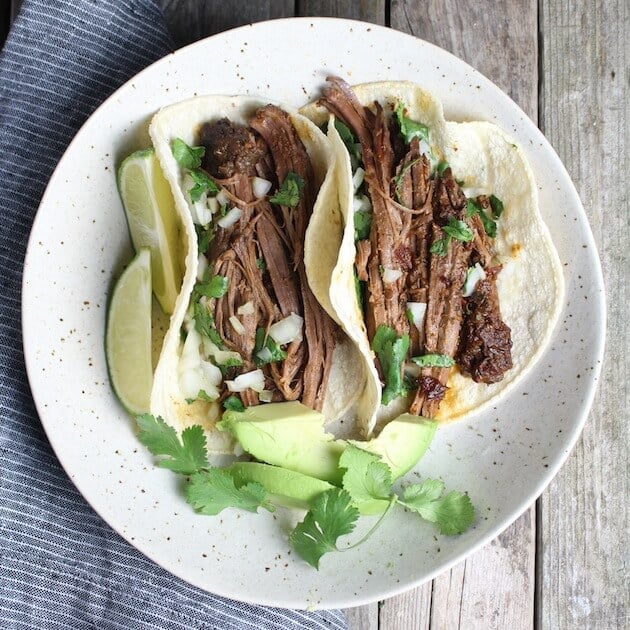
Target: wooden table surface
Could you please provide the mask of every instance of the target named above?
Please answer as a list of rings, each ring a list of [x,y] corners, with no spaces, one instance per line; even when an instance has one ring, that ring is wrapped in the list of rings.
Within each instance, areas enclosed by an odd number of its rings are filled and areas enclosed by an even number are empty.
[[[599,389],[584,434],[559,474],[535,504],[494,541],[456,567],[423,586],[379,603],[346,611],[351,628],[365,630],[474,629],[589,628],[600,630],[630,627],[627,568],[628,498],[628,338],[627,293],[629,233],[628,180],[629,98],[630,6],[627,0],[415,0],[363,0],[357,1],[271,0],[229,1],[193,0],[159,0],[178,46],[248,22],[298,15],[353,18],[383,24],[414,35],[445,48],[477,68],[511,96],[540,127],[556,149],[577,186],[597,242],[604,271],[608,300],[607,350]],[[3,1],[0,10],[0,43],[19,3]]]

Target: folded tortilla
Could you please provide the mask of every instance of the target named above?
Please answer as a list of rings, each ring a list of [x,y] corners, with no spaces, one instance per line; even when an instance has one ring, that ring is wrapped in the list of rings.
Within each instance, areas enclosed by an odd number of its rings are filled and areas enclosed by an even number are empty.
[[[182,285],[156,367],[150,405],[151,414],[162,416],[169,424],[180,430],[194,424],[201,424],[206,430],[209,452],[230,454],[235,446],[229,434],[216,430],[215,425],[221,419],[222,409],[219,403],[200,400],[188,403],[181,389],[178,374],[183,348],[182,329],[198,274],[198,241],[184,186],[185,174],[173,156],[172,141],[179,138],[191,146],[196,144],[198,130],[202,124],[226,118],[233,123],[246,125],[258,109],[269,104],[268,100],[246,96],[202,96],[169,106],[161,110],[152,120],[149,131],[159,162],[172,190],[185,241],[185,271]],[[337,205],[336,218],[327,228],[326,239],[330,240],[322,243],[320,262],[312,261],[311,274],[317,280],[336,259],[338,242],[342,233],[334,166],[335,155],[325,135],[308,119],[282,106],[290,115],[291,121],[310,158],[319,190],[312,214],[319,215],[332,205]],[[366,377],[361,356],[355,344],[347,337],[340,335],[336,343],[322,411],[329,423],[339,419],[354,405],[363,390]],[[324,300],[323,307],[334,320],[339,321],[336,313],[328,300]]]
[[[454,368],[450,374],[447,391],[435,418],[442,421],[460,420],[497,402],[531,371],[550,339],[561,310],[564,282],[560,260],[539,211],[537,189],[533,174],[522,149],[499,126],[486,122],[453,122],[445,120],[441,103],[425,90],[410,82],[384,82],[354,86],[352,90],[362,106],[373,108],[376,101],[390,114],[402,102],[409,118],[427,125],[430,131],[430,149],[437,158],[448,162],[456,179],[462,182],[467,197],[493,194],[503,201],[504,209],[498,222],[498,231],[494,244],[496,257],[502,266],[497,282],[502,318],[511,329],[513,366],[500,381],[489,385],[475,382]],[[362,311],[356,296],[354,270],[355,254],[352,168],[348,151],[333,123],[335,118],[318,103],[312,103],[299,111],[318,125],[328,124],[328,137],[337,155],[336,175],[344,232],[338,236],[338,259],[324,273],[318,266],[316,243],[321,242],[327,233],[327,226],[334,218],[335,206],[319,206],[311,221],[306,252],[306,266],[309,276],[330,278],[330,283],[313,284],[320,301],[329,303],[348,335],[359,345],[369,377],[359,407],[359,422],[368,436],[376,426],[388,421],[408,408],[410,400],[402,396],[385,407],[381,405],[382,384],[375,366],[375,355],[370,345]]]

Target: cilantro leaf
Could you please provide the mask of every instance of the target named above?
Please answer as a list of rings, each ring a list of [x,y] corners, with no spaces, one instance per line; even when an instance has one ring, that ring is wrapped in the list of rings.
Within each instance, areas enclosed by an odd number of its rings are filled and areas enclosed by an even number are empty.
[[[180,167],[186,170],[192,170],[198,168],[201,164],[201,159],[205,153],[205,147],[201,146],[197,147],[192,147],[190,146],[180,138],[175,138],[171,143],[172,154]]]
[[[343,487],[351,496],[354,504],[360,508],[366,504],[373,504],[376,508],[381,501],[389,501],[392,491],[392,475],[389,466],[381,460],[379,456],[361,449],[349,443],[342,453],[339,462],[339,466],[346,469],[343,479]]]
[[[481,205],[476,200],[468,199],[467,202],[467,216],[470,217],[476,214],[478,214],[484,227],[484,229],[487,235],[492,238],[496,237],[497,231],[497,225],[495,221],[487,215]]]
[[[194,290],[196,296],[204,296],[212,298],[220,298],[224,296],[228,290],[229,282],[227,277],[218,274],[210,277],[211,272],[209,269],[202,282],[196,284]]]
[[[209,402],[213,402],[217,399],[208,395],[205,390],[201,389],[200,389],[196,397],[194,398],[187,398],[185,399],[188,404],[191,404],[197,400],[201,400]]]
[[[287,175],[280,189],[270,198],[270,202],[281,205],[293,208],[298,205],[300,197],[300,192],[304,186],[305,183],[303,178],[298,174],[291,171]]]
[[[260,506],[271,512],[275,511],[275,507],[267,500],[267,492],[261,484],[253,482],[237,487],[231,474],[223,469],[217,468],[211,468],[208,470],[196,473],[192,476],[185,489],[186,498],[196,511],[208,515],[216,515],[226,508],[233,507],[243,509],[255,513]]]
[[[225,410],[229,410],[236,411],[240,412],[245,411],[245,407],[241,400],[238,396],[234,395],[230,395],[230,396],[226,398],[223,402],[223,406]]]
[[[446,169],[450,168],[450,167],[449,163],[445,161],[441,161],[437,166],[437,171],[439,175],[443,175]]]
[[[372,219],[372,212],[369,210],[361,210],[354,213],[354,241],[363,240],[369,238],[371,229]]]
[[[266,264],[264,259],[262,258],[257,258],[256,260],[256,264],[257,268],[261,270],[264,273],[266,270]]]
[[[435,241],[431,246],[429,251],[433,254],[440,256],[445,256],[448,251],[448,247],[452,238],[448,235],[443,238]]]
[[[451,367],[455,364],[455,360],[449,356],[444,354],[432,354],[427,354],[411,358],[411,361],[422,367]]]
[[[460,534],[467,530],[474,520],[474,509],[468,495],[456,491],[452,491],[443,496],[445,486],[441,480],[427,479],[424,483],[411,485],[405,488],[402,499],[398,499],[400,503],[409,509],[418,513],[422,518],[436,524],[441,534],[448,535]]]
[[[196,224],[194,225],[197,236],[198,248],[198,254],[206,254],[208,250],[210,243],[214,237],[214,231],[211,225],[204,227]]]
[[[442,229],[447,235],[457,240],[464,242],[469,242],[473,240],[473,233],[470,227],[464,222],[453,217],[449,217],[447,225],[443,226]]]
[[[291,533],[289,539],[292,546],[303,559],[315,568],[319,568],[320,558],[326,553],[337,549],[336,544],[338,538],[353,531],[359,515],[358,509],[352,503],[352,498],[348,492],[339,488],[334,488],[321,494],[314,499],[311,509]]]
[[[362,158],[361,149],[349,127],[344,124],[343,122],[336,118],[335,117],[334,125],[348,151],[351,156],[360,161]]]
[[[223,341],[220,336],[215,326],[214,318],[205,305],[198,301],[195,301],[193,308],[193,318],[195,322],[195,328],[200,334],[205,336],[211,340],[216,345],[220,348],[224,347]]]
[[[207,467],[206,437],[201,426],[195,425],[183,430],[181,436],[181,442],[174,428],[166,424],[160,416],[156,418],[150,414],[142,414],[135,417],[139,428],[138,438],[141,443],[145,445],[153,455],[166,457],[157,462],[158,466],[183,474],[192,474]]]
[[[398,337],[393,329],[385,325],[380,325],[377,330],[372,341],[372,348],[378,357],[385,384],[382,394],[382,404],[386,405],[390,402],[404,393],[404,387],[402,371],[402,366],[408,350],[410,341],[408,333]]]
[[[504,211],[504,205],[502,201],[493,194],[489,198],[490,203],[494,217],[498,219]]]
[[[419,122],[416,122],[405,116],[406,107],[404,103],[399,102],[396,108],[395,112],[401,132],[406,144],[409,144],[415,136],[429,144],[429,127]]]
[[[188,172],[195,185],[189,190],[190,198],[193,203],[198,201],[204,193],[211,193],[215,194],[219,192],[220,189],[216,183],[202,170],[199,169]]]
[[[286,359],[286,353],[267,333],[265,328],[259,327],[256,332],[254,352],[254,361],[257,367],[260,367],[268,363],[279,361]],[[262,357],[258,356],[265,348],[269,351]]]

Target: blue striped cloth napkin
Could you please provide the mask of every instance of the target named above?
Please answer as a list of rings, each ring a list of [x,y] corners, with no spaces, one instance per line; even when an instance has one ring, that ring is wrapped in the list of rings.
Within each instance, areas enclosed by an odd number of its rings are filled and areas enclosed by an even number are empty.
[[[131,547],[93,512],[66,476],[49,445],[36,414],[27,383],[22,350],[20,323],[20,294],[23,262],[29,230],[46,183],[69,141],[91,112],[124,81],[173,48],[161,14],[151,0],[25,0],[0,56],[0,258],[2,285],[0,314],[0,628],[73,628],[132,628],[231,629],[346,628],[344,617],[340,611],[310,613],[251,606],[212,596],[173,577]]]

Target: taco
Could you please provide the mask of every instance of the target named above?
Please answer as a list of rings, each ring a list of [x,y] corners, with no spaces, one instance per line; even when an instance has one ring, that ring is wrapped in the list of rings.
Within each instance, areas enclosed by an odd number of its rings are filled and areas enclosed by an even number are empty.
[[[307,280],[303,256],[307,225],[319,206],[338,201],[333,169],[334,155],[324,134],[305,117],[254,97],[206,96],[166,107],[151,119],[150,133],[158,160],[171,187],[186,243],[184,278],[155,372],[149,411],[179,429],[199,423],[206,429],[209,449],[214,452],[231,452],[233,445],[230,436],[215,429],[224,409],[239,409],[268,402],[297,401],[324,414],[327,420],[337,420],[351,407],[364,387],[365,375],[357,348],[343,333],[331,308],[328,313],[313,295]],[[339,220],[328,227],[335,248],[343,230]],[[322,247],[322,261],[337,254],[336,249]]]
[[[405,411],[445,421],[460,419],[495,401],[530,371],[549,339],[562,307],[563,279],[558,255],[539,213],[535,180],[522,150],[496,125],[485,122],[446,122],[440,102],[424,90],[409,82],[372,83],[351,87],[342,80],[332,76],[319,101],[300,110],[318,125],[327,125],[327,134],[338,156],[338,188],[344,231],[339,241],[339,258],[328,272],[330,287],[317,287],[326,296],[348,334],[360,346],[368,374],[360,420],[367,435],[378,425]],[[334,211],[320,206],[311,221],[311,245],[323,238]],[[306,248],[307,271],[315,273],[316,253]]]

